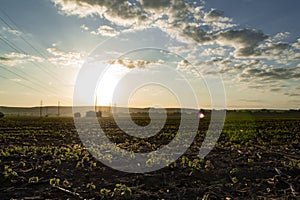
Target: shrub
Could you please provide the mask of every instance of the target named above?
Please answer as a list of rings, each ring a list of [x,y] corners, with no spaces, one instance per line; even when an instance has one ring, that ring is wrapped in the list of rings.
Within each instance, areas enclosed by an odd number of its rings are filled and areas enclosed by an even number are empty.
[[[5,116],[1,111],[0,114],[0,118],[3,118]]]

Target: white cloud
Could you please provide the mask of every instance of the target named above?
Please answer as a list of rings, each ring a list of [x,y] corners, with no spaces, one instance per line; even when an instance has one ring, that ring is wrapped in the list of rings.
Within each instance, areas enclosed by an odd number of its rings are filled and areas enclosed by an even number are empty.
[[[3,26],[3,27],[0,28],[0,33],[7,33],[17,36],[23,35],[21,34],[23,33],[17,30],[8,28]]]
[[[292,45],[293,47],[300,50],[300,38],[298,38],[296,42],[293,44]]]
[[[279,42],[283,40],[284,39],[288,38],[290,36],[290,32],[281,32],[279,33],[278,33],[271,38],[269,39],[273,42]]]
[[[65,13],[67,15],[76,15],[80,17],[85,17],[93,15],[98,15],[107,19],[114,24],[121,25],[130,25],[134,23],[138,23],[144,20],[145,16],[137,6],[133,6],[130,2],[122,0],[117,0],[113,1],[109,0],[98,1],[90,0],[52,0],[53,3],[59,8],[61,12]]]
[[[16,82],[21,82],[23,80],[16,78],[12,79],[9,80]]]
[[[19,53],[13,52],[3,55],[5,56],[1,58],[3,59],[0,59],[0,63],[7,66],[11,66],[11,67],[27,63],[32,62],[37,62],[39,63],[44,61],[44,59],[40,57],[26,54]]]
[[[104,14],[105,8],[98,5],[93,5],[83,1],[77,1],[59,0],[52,0],[52,1],[61,11],[63,13],[67,15],[77,15],[80,17],[85,17],[93,15],[98,14],[102,15],[103,12]]]
[[[89,29],[89,27],[88,27],[84,24],[80,26],[81,29],[85,31],[88,31]]]
[[[101,26],[95,31],[90,32],[95,35],[110,36],[110,37],[115,36],[119,34],[120,33],[110,26],[105,25]]]
[[[205,48],[203,54],[205,56],[215,56],[224,57],[228,50],[227,48],[220,46],[218,47],[214,47],[208,48],[210,47]]]
[[[47,51],[53,56],[49,58],[48,61],[55,65],[59,66],[60,67],[72,67],[79,68],[84,62],[84,54],[77,52],[66,52],[60,51],[54,48],[48,48]]]

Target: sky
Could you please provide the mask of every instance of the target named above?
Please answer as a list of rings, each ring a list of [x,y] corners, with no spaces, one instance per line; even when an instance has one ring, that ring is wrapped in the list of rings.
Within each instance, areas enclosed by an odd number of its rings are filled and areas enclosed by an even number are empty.
[[[161,107],[184,107],[237,109],[241,108],[300,109],[300,23],[299,0],[263,0],[259,1],[249,0],[204,1],[174,0],[55,0],[28,0],[24,1],[12,0],[2,0],[0,10],[0,106],[38,106],[43,99],[43,105],[57,105],[58,101],[63,106],[72,105],[74,100],[83,104],[92,102],[97,95],[97,105],[109,105],[116,104],[121,106],[142,107],[156,106]]]

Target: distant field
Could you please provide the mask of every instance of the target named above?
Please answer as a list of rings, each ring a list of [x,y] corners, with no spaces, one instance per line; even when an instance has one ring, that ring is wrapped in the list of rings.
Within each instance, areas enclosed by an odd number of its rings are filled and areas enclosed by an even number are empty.
[[[246,113],[229,112],[220,139],[211,153],[203,159],[197,157],[198,152],[209,125],[209,115],[200,121],[197,135],[193,143],[186,153],[174,163],[167,163],[165,168],[154,172],[143,174],[129,174],[116,171],[106,166],[94,159],[81,143],[71,117],[50,117],[46,118],[32,117],[6,117],[0,119],[0,168],[1,172],[0,185],[0,199],[44,199],[48,198],[73,199],[202,199],[263,199],[300,199],[300,181],[300,117],[295,114],[289,115],[262,113]],[[102,118],[100,122],[108,137],[120,147],[135,152],[148,152],[159,148],[173,139],[179,126],[179,118],[170,117],[162,131],[155,136],[148,139],[139,139],[131,137],[122,132],[110,118]],[[149,119],[142,117],[135,119],[136,123],[142,125],[147,123]]]

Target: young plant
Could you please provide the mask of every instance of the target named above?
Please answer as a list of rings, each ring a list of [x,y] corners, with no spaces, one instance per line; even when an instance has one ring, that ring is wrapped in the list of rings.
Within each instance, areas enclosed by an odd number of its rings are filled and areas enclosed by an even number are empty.
[[[131,199],[132,197],[132,192],[131,188],[128,187],[124,184],[123,184],[119,183],[121,184],[116,184],[115,188],[114,189],[114,193],[120,195],[120,196],[124,196],[125,199]]]
[[[51,178],[49,182],[51,186],[55,186],[59,185],[60,181],[60,179],[56,178],[52,178],[52,180]]]
[[[87,183],[86,188],[90,189],[94,189],[92,190],[96,189],[96,185],[95,184],[94,185],[92,181],[91,183]]]
[[[34,177],[30,177],[28,181],[28,183],[38,183],[39,182],[39,178],[36,176]]]
[[[105,188],[101,188],[103,189],[100,189],[100,195],[103,196],[109,196],[109,192],[110,194],[111,190]]]

